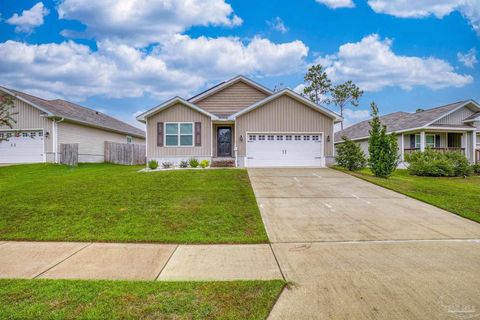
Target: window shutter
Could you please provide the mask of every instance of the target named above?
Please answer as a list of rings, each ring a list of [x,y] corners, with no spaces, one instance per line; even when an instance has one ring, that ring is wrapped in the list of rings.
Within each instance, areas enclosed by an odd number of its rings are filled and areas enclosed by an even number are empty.
[[[435,146],[436,148],[440,148],[440,135],[436,135],[435,138]]]
[[[163,147],[164,143],[164,123],[162,122],[158,122],[157,125],[157,146],[162,147]]]
[[[201,138],[202,140],[201,133],[201,122],[195,122],[195,146],[201,146]]]
[[[413,135],[410,135],[410,148],[414,149],[415,147],[415,135],[411,134]]]

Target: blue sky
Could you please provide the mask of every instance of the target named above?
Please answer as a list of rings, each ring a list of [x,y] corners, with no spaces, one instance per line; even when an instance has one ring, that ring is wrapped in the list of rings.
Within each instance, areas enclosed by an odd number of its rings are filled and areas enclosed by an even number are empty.
[[[360,107],[347,110],[345,121],[349,124],[368,118],[368,104],[376,100],[383,114],[398,111],[413,111],[419,107],[432,107],[464,99],[480,100],[480,68],[477,62],[480,50],[480,0],[305,0],[295,1],[197,0],[193,1],[179,0],[107,0],[94,2],[81,0],[33,1],[0,1],[0,84],[47,98],[61,97],[97,109],[135,124],[134,114],[148,109],[175,95],[187,97],[211,85],[241,73],[271,88],[279,85],[299,89],[308,66],[314,63],[322,63],[334,83],[352,80],[365,90]]]

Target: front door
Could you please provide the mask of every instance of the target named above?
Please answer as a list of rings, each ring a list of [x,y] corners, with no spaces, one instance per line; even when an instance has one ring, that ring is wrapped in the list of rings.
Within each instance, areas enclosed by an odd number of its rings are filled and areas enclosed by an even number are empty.
[[[232,131],[231,127],[218,127],[217,130],[217,156],[220,157],[231,157],[232,155],[231,151],[232,149]]]

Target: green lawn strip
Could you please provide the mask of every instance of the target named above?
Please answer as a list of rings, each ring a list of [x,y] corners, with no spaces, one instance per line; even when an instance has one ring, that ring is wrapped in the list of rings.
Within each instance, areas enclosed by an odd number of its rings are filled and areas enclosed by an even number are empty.
[[[370,171],[366,169],[356,172],[350,172],[335,166],[335,168],[367,181],[425,202],[477,222],[480,222],[480,176],[473,176],[465,178],[461,177],[448,178],[446,177],[427,177],[413,176],[408,174],[407,170],[397,169],[389,179],[374,177]]]
[[[49,164],[0,167],[0,189],[2,193],[0,200],[0,238],[6,240],[104,241],[109,242],[211,243],[264,243],[268,241],[253,191],[246,170],[232,169],[198,170],[181,170],[157,172],[138,172],[142,167],[134,167],[103,164],[82,164],[75,168]]]
[[[285,284],[282,280],[266,281],[199,282],[124,281],[47,280],[19,280],[1,279],[0,284],[0,319],[7,319],[266,319]]]

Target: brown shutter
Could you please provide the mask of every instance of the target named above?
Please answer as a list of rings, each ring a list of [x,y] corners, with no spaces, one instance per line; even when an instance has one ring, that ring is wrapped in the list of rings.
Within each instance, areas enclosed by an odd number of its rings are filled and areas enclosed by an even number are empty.
[[[157,146],[162,147],[163,147],[164,143],[163,144],[164,138],[164,123],[162,122],[158,122],[157,125]]]
[[[201,122],[195,122],[195,146],[199,146],[203,145],[201,143],[202,136],[201,138]]]

